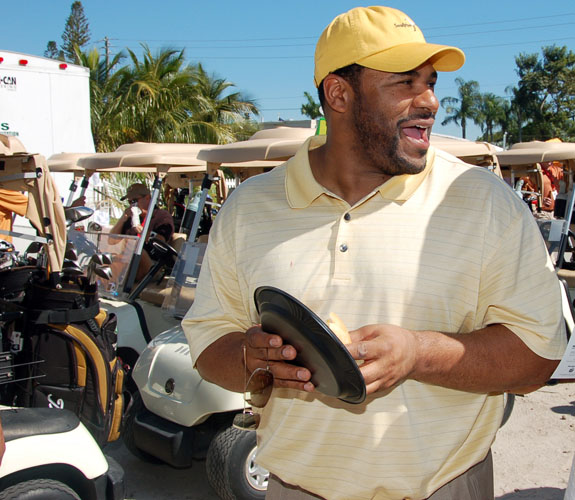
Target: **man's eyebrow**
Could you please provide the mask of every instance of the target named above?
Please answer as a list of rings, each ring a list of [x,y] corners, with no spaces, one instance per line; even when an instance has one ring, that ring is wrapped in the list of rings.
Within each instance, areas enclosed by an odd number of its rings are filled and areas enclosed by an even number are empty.
[[[410,76],[415,77],[420,75],[420,72],[416,70],[411,70],[409,71],[404,72],[392,73],[398,78],[402,78],[408,76]],[[437,71],[434,71],[430,76],[430,78],[434,78],[437,79],[438,75]]]

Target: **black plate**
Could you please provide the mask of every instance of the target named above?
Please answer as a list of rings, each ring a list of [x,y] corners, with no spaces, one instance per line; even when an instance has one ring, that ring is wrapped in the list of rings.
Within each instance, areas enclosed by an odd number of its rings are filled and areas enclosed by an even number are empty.
[[[267,285],[256,289],[254,296],[256,307],[260,315],[260,321],[264,330],[281,336],[287,344],[293,345],[299,353],[293,363],[308,368],[312,373],[311,381],[318,391],[326,395],[336,397],[348,403],[362,403],[366,396],[366,386],[362,375],[355,361],[345,346],[321,319],[307,307],[295,298],[282,290]]]

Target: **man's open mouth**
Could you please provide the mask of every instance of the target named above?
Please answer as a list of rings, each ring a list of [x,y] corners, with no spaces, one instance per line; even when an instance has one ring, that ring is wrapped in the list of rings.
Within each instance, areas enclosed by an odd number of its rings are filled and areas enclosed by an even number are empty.
[[[414,141],[418,144],[422,146],[429,146],[429,141],[428,132],[429,128],[417,125],[413,125],[415,126],[402,127],[402,130],[405,135]]]

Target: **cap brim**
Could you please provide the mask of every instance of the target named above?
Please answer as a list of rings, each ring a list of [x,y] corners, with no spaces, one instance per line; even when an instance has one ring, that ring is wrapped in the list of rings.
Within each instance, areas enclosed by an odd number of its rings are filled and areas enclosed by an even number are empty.
[[[413,42],[395,46],[357,61],[357,64],[380,71],[400,73],[413,70],[428,61],[430,61],[436,70],[445,72],[454,71],[462,67],[465,61],[465,56],[462,50],[455,47],[417,42]]]
[[[129,197],[126,195],[122,197],[121,196],[120,201],[123,201],[127,199]]]

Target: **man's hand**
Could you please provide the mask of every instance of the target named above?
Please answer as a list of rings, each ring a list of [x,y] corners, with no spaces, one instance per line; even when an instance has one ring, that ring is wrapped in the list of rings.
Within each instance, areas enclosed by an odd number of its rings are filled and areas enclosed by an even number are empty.
[[[355,359],[364,361],[360,368],[366,384],[368,394],[388,389],[408,378],[415,368],[418,349],[418,342],[414,332],[394,325],[379,324],[365,326],[349,333],[353,342],[346,346]]]
[[[481,393],[529,391],[546,383],[559,361],[540,357],[533,351],[515,334],[504,325],[494,324],[472,332],[451,334],[433,331],[413,331],[392,325],[380,324],[365,326],[349,333],[353,342],[347,346],[354,359],[366,361],[360,368],[365,380],[368,394],[391,388],[407,379],[463,391]]]
[[[246,366],[249,373],[251,373],[258,368],[268,368],[274,374],[274,386],[279,387],[295,389],[310,392],[314,391],[314,386],[310,381],[311,377],[311,373],[308,369],[285,362],[294,360],[297,354],[294,347],[290,345],[283,345],[283,341],[281,337],[277,335],[267,333],[262,330],[261,325],[257,325],[247,330],[245,343],[246,347]]]

